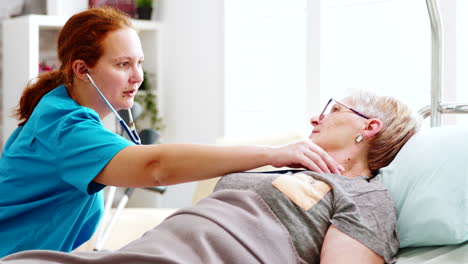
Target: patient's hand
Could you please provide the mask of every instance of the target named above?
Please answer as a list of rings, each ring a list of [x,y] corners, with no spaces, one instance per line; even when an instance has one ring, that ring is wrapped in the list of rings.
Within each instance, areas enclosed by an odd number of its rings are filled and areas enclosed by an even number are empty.
[[[335,159],[330,156],[329,154],[316,144],[310,140],[306,140],[284,146],[273,148],[271,165],[277,167],[282,167],[303,168],[320,173],[332,173],[341,174],[340,170],[342,168]]]

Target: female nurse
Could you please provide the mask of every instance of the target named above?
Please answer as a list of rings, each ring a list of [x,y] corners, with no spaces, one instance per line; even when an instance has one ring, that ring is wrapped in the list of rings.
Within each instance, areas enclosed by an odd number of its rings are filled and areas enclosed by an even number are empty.
[[[87,10],[70,18],[59,33],[58,42],[58,58],[61,64],[59,69],[40,76],[25,88],[16,112],[20,124],[5,144],[0,164],[0,257],[16,252],[32,249],[48,249],[68,252],[75,249],[90,238],[98,225],[103,209],[102,189],[107,185],[126,187],[143,187],[174,184],[220,176],[231,172],[242,171],[269,164],[276,167],[289,166],[302,167],[321,173],[339,173],[340,165],[320,147],[309,140],[277,148],[252,146],[237,146],[227,147],[186,144],[136,145],[102,126],[101,120],[112,112],[93,85],[98,86],[103,95],[116,110],[131,108],[137,91],[143,80],[142,67],[144,56],[139,38],[128,17],[119,11],[109,8]]]

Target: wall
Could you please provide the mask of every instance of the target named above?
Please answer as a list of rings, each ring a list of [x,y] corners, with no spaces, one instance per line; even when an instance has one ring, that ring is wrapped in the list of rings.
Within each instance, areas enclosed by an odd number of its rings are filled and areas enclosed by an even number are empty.
[[[161,78],[160,96],[166,129],[162,135],[164,143],[215,143],[216,139],[223,134],[223,115],[224,111],[223,90],[223,1],[215,0],[168,0],[161,2],[160,19],[163,25],[162,62],[162,67],[159,78]],[[191,204],[195,183],[187,183],[170,187],[160,200],[160,207],[179,207]]]

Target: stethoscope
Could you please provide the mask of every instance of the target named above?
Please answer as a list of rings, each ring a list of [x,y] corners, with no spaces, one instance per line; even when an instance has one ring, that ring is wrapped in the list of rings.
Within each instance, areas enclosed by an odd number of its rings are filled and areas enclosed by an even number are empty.
[[[86,72],[86,74],[90,82],[94,87],[112,112],[113,112],[123,129],[125,130],[129,137],[131,141],[137,145],[141,145],[141,140],[136,130],[136,129],[130,109],[128,109],[129,121],[130,127],[128,126],[118,113],[112,106],[97,86],[93,80],[88,72]]]
[[[118,217],[122,211],[129,199],[134,189],[132,188],[126,188],[125,192],[123,196],[119,202],[115,212],[108,225],[107,228],[101,225],[106,222],[109,215],[112,204],[116,190],[116,187],[110,187],[108,194],[107,199],[104,206],[104,211],[100,226],[99,227],[99,233],[96,240],[95,250],[101,250],[107,240],[114,225]],[[101,97],[110,109],[114,114],[122,127],[126,132],[131,140],[133,142],[137,145],[141,145],[141,141],[136,129],[130,109],[128,109],[129,120],[130,128],[124,121],[103,94],[97,86],[93,80],[88,72],[85,72],[90,82],[98,92]]]

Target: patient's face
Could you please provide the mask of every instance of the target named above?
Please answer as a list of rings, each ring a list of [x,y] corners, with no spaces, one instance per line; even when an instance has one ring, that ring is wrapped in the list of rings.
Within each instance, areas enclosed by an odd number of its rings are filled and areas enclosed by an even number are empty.
[[[335,104],[331,106],[330,112],[321,118],[318,116],[311,117],[311,123],[314,127],[309,138],[315,143],[327,151],[341,151],[356,144],[355,140],[363,127],[365,119],[355,114],[339,104]],[[353,106],[349,100],[346,98],[340,101],[353,108]]]

